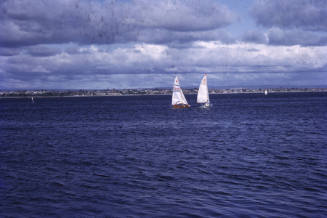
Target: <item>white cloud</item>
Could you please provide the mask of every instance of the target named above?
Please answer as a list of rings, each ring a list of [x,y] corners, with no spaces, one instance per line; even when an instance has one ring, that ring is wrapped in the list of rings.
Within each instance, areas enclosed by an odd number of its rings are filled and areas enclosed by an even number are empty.
[[[83,83],[89,83],[91,87],[100,79],[102,85],[107,83],[103,81],[107,78],[131,76],[130,81],[126,85],[135,86],[149,86],[144,81],[135,79],[146,74],[158,78],[166,79],[173,74],[179,74],[191,79],[205,72],[213,76],[217,82],[222,81],[234,84],[236,82],[252,84],[273,81],[274,79],[288,81],[296,79],[306,78],[310,75],[326,73],[327,69],[327,46],[314,47],[288,46],[274,46],[263,44],[247,43],[241,42],[233,44],[226,44],[216,41],[207,42],[197,41],[187,48],[173,48],[166,46],[141,43],[131,44],[124,47],[99,46],[95,45],[85,46],[73,53],[63,52],[52,56],[40,57],[21,53],[11,56],[0,56],[0,72],[5,72],[8,78],[24,81],[28,78],[31,82],[35,80],[44,80],[44,85],[51,76],[58,78],[58,85],[66,80],[77,81],[83,79]],[[149,83],[154,86],[161,86],[161,82]],[[108,80],[108,87],[117,85]],[[189,85],[193,85],[192,80],[187,80]],[[161,81],[166,85],[171,84],[166,81]],[[318,81],[326,84],[327,81]],[[52,83],[57,81],[52,78]]]

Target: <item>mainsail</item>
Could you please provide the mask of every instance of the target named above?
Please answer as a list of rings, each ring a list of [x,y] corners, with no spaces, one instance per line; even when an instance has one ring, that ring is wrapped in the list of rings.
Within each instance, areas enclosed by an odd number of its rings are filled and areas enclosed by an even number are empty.
[[[188,105],[188,104],[187,100],[186,100],[181,88],[180,89],[180,85],[178,77],[176,75],[174,82],[172,98],[172,105],[177,105],[181,104]]]
[[[209,104],[209,95],[207,83],[207,74],[205,74],[202,79],[199,87],[197,98],[197,103],[204,103]]]

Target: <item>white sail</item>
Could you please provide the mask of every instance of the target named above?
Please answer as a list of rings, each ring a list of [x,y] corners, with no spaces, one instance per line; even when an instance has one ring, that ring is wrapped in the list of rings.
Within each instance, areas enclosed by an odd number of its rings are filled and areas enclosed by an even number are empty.
[[[268,94],[268,90],[266,89],[264,92],[265,96],[266,95]]]
[[[197,96],[197,103],[209,103],[209,95],[207,83],[207,74],[205,74],[202,79],[200,84]]]
[[[181,88],[180,89],[180,85],[178,77],[176,75],[174,82],[172,98],[172,105],[183,104],[189,105],[188,104],[188,102],[186,100]]]

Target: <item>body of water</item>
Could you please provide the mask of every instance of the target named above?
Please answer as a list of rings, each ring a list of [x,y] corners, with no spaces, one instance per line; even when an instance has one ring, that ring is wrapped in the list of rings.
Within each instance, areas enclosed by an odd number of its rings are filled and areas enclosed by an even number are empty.
[[[188,109],[171,109],[171,96],[142,96],[63,98],[36,98],[34,105],[30,99],[0,99],[0,217],[8,217],[92,217],[96,216],[121,217],[183,217],[192,216],[211,217],[220,216],[233,217],[237,216],[250,217],[327,217],[327,93],[302,93],[274,94],[266,95],[258,94],[212,95],[211,100],[213,106],[208,109],[201,109],[195,103],[196,95],[186,96],[192,106]]]

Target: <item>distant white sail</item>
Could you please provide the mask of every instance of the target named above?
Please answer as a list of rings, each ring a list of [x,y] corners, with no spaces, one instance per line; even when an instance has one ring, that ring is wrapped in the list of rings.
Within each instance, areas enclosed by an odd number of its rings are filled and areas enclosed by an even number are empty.
[[[181,88],[180,89],[180,85],[178,77],[176,75],[174,82],[172,98],[172,105],[174,105],[183,104],[188,105],[188,104],[187,100],[186,100]]]
[[[267,95],[268,95],[268,91],[269,90],[265,89],[264,94]]]
[[[197,96],[197,103],[205,103],[208,107],[209,105],[209,95],[207,83],[207,74],[205,74],[202,79],[200,84]]]

